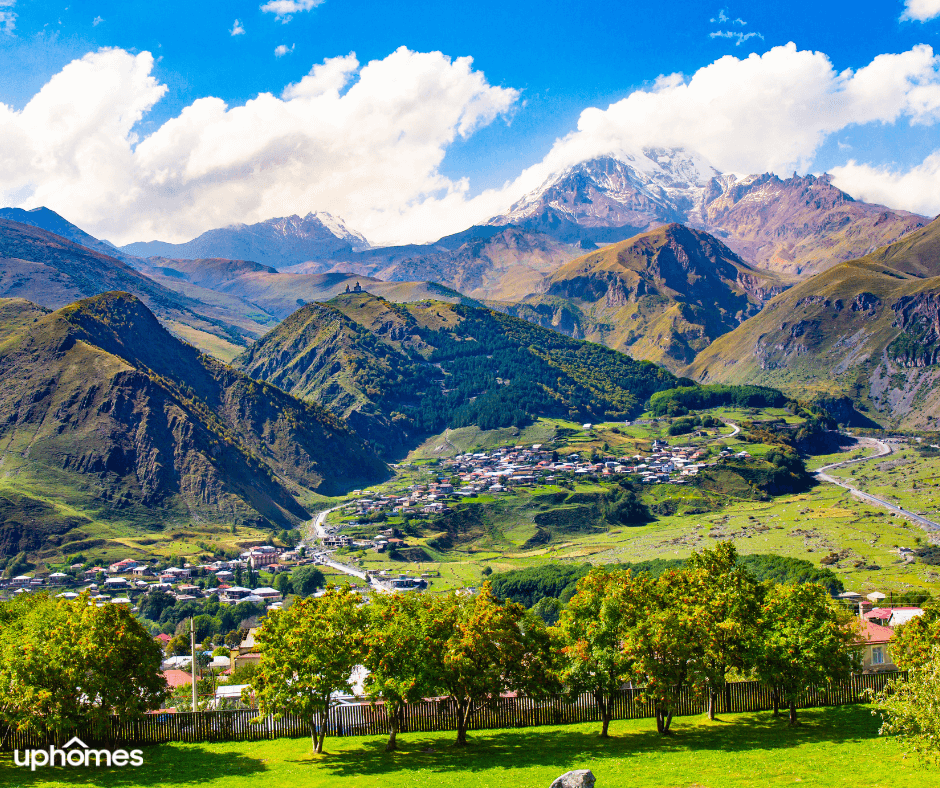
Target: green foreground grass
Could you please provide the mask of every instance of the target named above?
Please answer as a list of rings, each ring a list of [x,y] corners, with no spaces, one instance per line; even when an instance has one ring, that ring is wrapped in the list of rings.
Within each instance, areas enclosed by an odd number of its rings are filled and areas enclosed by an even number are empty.
[[[907,758],[896,741],[877,737],[878,719],[867,706],[807,710],[800,713],[803,724],[794,729],[767,713],[728,715],[712,723],[702,716],[674,720],[674,736],[659,737],[651,719],[612,723],[612,738],[605,741],[597,737],[598,724],[475,732],[467,749],[453,748],[454,733],[403,735],[399,753],[384,754],[384,737],[327,739],[327,754],[314,758],[307,739],[215,744],[174,744],[146,748],[143,767],[105,770],[38,770],[34,773],[13,766],[9,754],[0,759],[0,785],[42,788],[81,785],[164,788],[197,784],[211,788],[286,787],[400,788],[418,785],[446,788],[546,788],[556,776],[574,768],[590,768],[597,778],[598,788],[651,788],[655,787],[710,788],[781,785],[916,788],[938,785],[940,768],[921,766]]]

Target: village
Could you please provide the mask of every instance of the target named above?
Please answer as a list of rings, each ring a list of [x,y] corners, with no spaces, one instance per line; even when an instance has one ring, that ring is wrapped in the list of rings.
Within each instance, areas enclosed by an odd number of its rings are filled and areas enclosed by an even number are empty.
[[[511,493],[515,488],[589,478],[600,479],[623,475],[635,476],[643,484],[685,484],[703,468],[729,457],[747,457],[749,452],[723,449],[710,461],[710,449],[697,446],[670,447],[666,441],[656,438],[648,455],[584,458],[575,452],[562,457],[539,444],[507,446],[488,452],[465,454],[439,461],[428,468],[436,478],[432,482],[411,484],[406,490],[378,495],[359,490],[355,501],[341,508],[341,514],[363,518],[381,514],[419,519],[451,512],[453,503],[478,496]],[[361,526],[360,519],[345,520],[324,530],[322,541],[324,547],[332,549],[349,547],[370,548],[380,552],[405,545],[395,529],[385,529],[371,540],[354,539],[340,533],[343,528]]]

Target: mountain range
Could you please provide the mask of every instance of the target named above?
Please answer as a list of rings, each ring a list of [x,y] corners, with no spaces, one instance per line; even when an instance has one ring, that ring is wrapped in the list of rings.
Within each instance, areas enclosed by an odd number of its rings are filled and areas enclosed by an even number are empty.
[[[118,530],[130,519],[158,532],[172,522],[245,523],[264,528],[293,528],[310,517],[304,501],[313,493],[330,494],[387,477],[387,467],[357,440],[343,423],[317,405],[301,402],[276,388],[256,382],[171,336],[139,298],[126,293],[106,293],[51,312],[22,299],[0,299],[0,375],[5,382],[0,392],[0,442],[3,470],[0,499],[0,554],[63,546],[84,539],[81,522],[113,522]],[[62,520],[64,529],[50,545],[37,543],[37,531],[22,520],[28,502],[54,502],[49,521]],[[56,518],[56,512],[83,513],[83,517]]]
[[[843,420],[860,422],[868,420],[903,429],[940,429],[940,219],[863,257],[834,266],[772,299],[763,311],[712,343],[683,371],[704,382],[755,383],[777,387],[786,392],[828,400],[852,400],[865,417],[846,412]]]
[[[545,294],[531,296],[502,308],[509,313],[573,336],[606,345],[640,359],[648,359],[677,372],[692,361],[708,344],[759,312],[767,301],[787,288],[787,283],[771,273],[753,268],[715,237],[679,224],[669,224],[582,256],[562,266],[548,280]]]
[[[123,253],[137,257],[162,257],[180,259],[224,258],[253,261],[278,268],[315,259],[329,258],[341,251],[359,251],[370,248],[368,241],[359,233],[348,228],[342,220],[325,212],[315,212],[302,217],[295,215],[273,219],[250,225],[238,224],[208,231],[186,243],[168,243],[160,241],[138,242],[121,247]]]

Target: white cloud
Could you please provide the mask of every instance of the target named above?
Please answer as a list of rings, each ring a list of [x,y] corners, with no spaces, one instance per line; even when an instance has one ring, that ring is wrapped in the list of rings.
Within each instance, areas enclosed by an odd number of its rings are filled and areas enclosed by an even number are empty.
[[[47,205],[96,235],[120,243],[157,238],[182,242],[212,227],[326,209],[376,241],[432,239],[501,208],[501,203],[467,200],[468,183],[442,177],[439,168],[449,145],[512,109],[519,96],[516,90],[491,86],[468,58],[451,59],[438,52],[417,53],[401,48],[384,59],[360,65],[354,55],[325,61],[277,97],[266,92],[236,108],[215,97],[198,99],[143,140],[136,139],[132,129],[168,90],[150,75],[155,61],[149,52],[135,56],[118,49],[97,51],[64,67],[20,112],[0,104],[0,204]]]
[[[930,216],[940,215],[940,149],[929,156],[920,164],[904,172],[885,166],[872,166],[851,160],[844,166],[832,168],[834,184],[854,197],[866,201],[904,209]]]
[[[490,85],[469,59],[400,49],[385,58],[361,65],[354,54],[323,61],[277,96],[266,92],[235,108],[214,97],[200,98],[141,141],[132,131],[167,90],[152,77],[153,56],[105,49],[67,65],[20,112],[0,104],[0,204],[47,205],[96,235],[119,243],[156,238],[183,242],[210,228],[316,210],[330,211],[377,243],[432,240],[485,220],[566,167],[599,155],[635,152],[644,146],[683,147],[697,152],[721,171],[743,173],[810,171],[816,151],[829,136],[854,125],[899,122],[928,125],[940,122],[940,60],[927,45],[878,57],[856,71],[837,72],[824,53],[799,50],[792,44],[744,58],[726,56],[688,76],[669,74],[605,109],[585,109],[575,131],[556,141],[548,155],[511,182],[471,198],[467,180],[443,177],[440,167],[450,145],[518,107],[518,91]],[[937,181],[937,163],[933,159],[907,174],[853,162],[836,170],[839,185],[854,195],[920,211],[936,212],[929,198]]]
[[[934,18],[940,16],[940,0],[905,0],[905,10],[901,17],[902,20],[907,20],[924,22]]]
[[[932,124],[940,120],[940,60],[928,46],[920,45],[905,53],[880,55],[860,70],[837,72],[823,52],[799,51],[793,43],[742,59],[726,55],[687,78],[677,74],[660,77],[650,90],[640,90],[605,109],[592,108],[582,111],[576,131],[557,141],[545,160],[526,171],[515,184],[520,193],[536,188],[547,176],[583,160],[606,154],[635,151],[645,146],[683,147],[698,152],[721,171],[743,173],[807,171],[818,148],[829,135],[854,124],[892,123],[903,117],[915,124]]]
[[[289,22],[292,18],[292,15],[299,12],[309,11],[318,6],[323,4],[326,0],[270,0],[259,8],[263,12],[276,14],[277,19],[285,23]]]
[[[727,13],[727,9],[722,9],[715,18],[710,19],[710,23],[723,24],[728,23],[742,25],[742,26],[747,24],[747,22],[741,18],[736,18],[732,20]]]
[[[230,35],[233,36],[244,35],[246,31],[239,19],[235,19],[232,29],[230,31]]]
[[[92,23],[95,27],[105,21],[104,18],[99,15],[95,17]]]
[[[765,38],[760,32],[751,32],[745,33],[737,31],[717,31],[709,33],[709,38],[721,38],[734,39],[737,46],[739,46],[746,41],[756,37],[762,40]]]
[[[274,51],[274,55],[278,58],[293,52],[295,47],[294,43],[289,47],[283,44],[277,46]]]
[[[0,33],[12,35],[15,29],[15,23],[18,15],[15,12],[7,10],[0,10]],[[13,8],[17,0],[0,0],[0,9],[5,8]]]

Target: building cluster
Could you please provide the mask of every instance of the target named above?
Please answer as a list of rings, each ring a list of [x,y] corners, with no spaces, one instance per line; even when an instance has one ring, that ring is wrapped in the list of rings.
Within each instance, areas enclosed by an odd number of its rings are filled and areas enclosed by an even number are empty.
[[[428,484],[415,484],[402,493],[360,497],[349,509],[361,517],[382,513],[420,518],[450,512],[452,502],[482,494],[498,494],[519,486],[554,483],[561,477],[635,475],[644,483],[683,483],[710,463],[704,462],[707,450],[697,447],[670,447],[666,441],[655,440],[649,455],[609,457],[593,461],[572,453],[561,458],[539,445],[505,447],[489,452],[464,454],[440,462],[440,478]],[[330,547],[346,546],[353,543],[347,539],[342,545],[339,540]],[[719,458],[732,457],[732,452],[723,451]],[[746,457],[748,452],[740,452],[735,456]]]
[[[266,545],[246,550],[237,559],[216,561],[198,565],[186,564],[182,567],[170,567],[158,570],[148,563],[126,558],[108,565],[85,568],[81,563],[70,567],[71,573],[57,572],[44,577],[20,575],[2,583],[16,594],[64,588],[57,596],[73,600],[86,590],[97,604],[121,604],[131,606],[135,597],[150,591],[163,591],[178,601],[186,601],[217,595],[221,604],[236,604],[246,601],[266,605],[268,609],[276,609],[283,597],[276,589],[267,587],[249,589],[236,584],[237,574],[262,569],[273,574],[307,563],[312,563],[314,559],[302,559],[297,550],[286,550]]]

